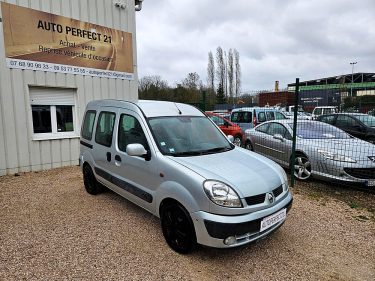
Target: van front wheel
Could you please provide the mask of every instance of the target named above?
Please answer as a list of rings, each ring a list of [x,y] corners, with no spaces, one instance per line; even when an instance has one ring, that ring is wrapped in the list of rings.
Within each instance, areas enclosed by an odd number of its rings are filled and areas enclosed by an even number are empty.
[[[162,231],[168,245],[175,251],[182,254],[186,254],[192,251],[196,243],[196,237],[194,228],[193,223],[191,219],[189,214],[184,207],[177,203],[172,203],[162,208],[161,213],[161,221]]]

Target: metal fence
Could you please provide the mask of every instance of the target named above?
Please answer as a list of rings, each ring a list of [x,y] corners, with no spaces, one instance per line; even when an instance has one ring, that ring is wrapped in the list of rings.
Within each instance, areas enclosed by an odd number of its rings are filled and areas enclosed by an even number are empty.
[[[312,184],[322,180],[331,185],[345,185],[375,190],[375,118],[374,114],[375,104],[375,96],[359,95],[345,96],[344,92],[340,92],[340,99],[329,99],[336,104],[330,106],[326,105],[322,106],[318,104],[313,108],[331,109],[329,110],[310,110],[314,113],[318,112],[325,115],[314,114],[314,118],[310,115],[298,112],[299,105],[306,108],[305,99],[301,99],[301,94],[306,97],[304,91],[300,91],[298,78],[294,89],[294,105],[295,111],[285,120],[272,120],[261,124],[252,129],[246,130],[246,143],[248,148],[273,160],[290,171],[292,186],[302,181]],[[257,118],[255,111],[253,118]]]

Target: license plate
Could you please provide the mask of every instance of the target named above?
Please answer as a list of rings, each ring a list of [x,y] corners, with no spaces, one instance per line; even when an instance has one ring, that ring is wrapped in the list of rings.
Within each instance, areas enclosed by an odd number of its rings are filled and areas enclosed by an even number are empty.
[[[368,185],[366,186],[375,186],[375,180],[368,180],[366,184]]]
[[[286,208],[283,209],[274,214],[264,218],[261,222],[260,232],[261,232],[284,220],[285,220],[286,216]]]

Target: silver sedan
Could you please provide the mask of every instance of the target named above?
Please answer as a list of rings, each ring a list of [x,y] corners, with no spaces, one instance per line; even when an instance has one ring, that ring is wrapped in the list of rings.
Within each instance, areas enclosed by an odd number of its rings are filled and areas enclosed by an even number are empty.
[[[294,173],[297,179],[302,180],[306,180],[313,176],[321,179],[360,183],[366,186],[375,187],[375,145],[365,141],[355,138],[341,130],[331,125],[320,122],[299,120],[297,124],[296,153],[294,168]],[[245,145],[247,149],[252,150],[269,158],[280,164],[281,166],[288,167],[291,159],[292,149],[293,120],[277,120],[264,123],[252,129],[246,130],[246,140]]]

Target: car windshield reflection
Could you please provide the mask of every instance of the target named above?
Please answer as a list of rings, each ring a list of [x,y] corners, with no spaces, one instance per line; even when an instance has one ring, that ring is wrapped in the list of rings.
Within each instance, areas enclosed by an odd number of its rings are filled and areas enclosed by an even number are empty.
[[[176,117],[167,117],[149,118],[149,124],[160,151],[165,155],[180,156],[194,156],[217,153],[228,151],[233,149],[234,147],[228,140],[212,123],[208,118],[203,117],[174,116]]]

